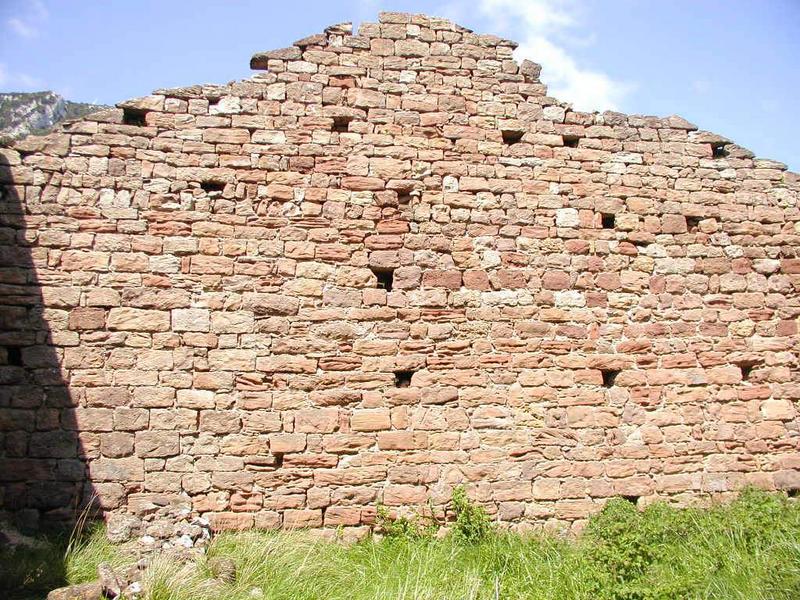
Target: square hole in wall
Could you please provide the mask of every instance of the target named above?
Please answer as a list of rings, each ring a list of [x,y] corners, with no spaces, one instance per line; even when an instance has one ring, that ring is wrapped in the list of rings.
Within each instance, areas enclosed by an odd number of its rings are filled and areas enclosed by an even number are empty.
[[[563,135],[562,138],[563,144],[565,147],[576,148],[578,147],[580,137],[575,135]]]
[[[275,468],[280,468],[283,466],[284,458],[284,454],[282,453],[273,453],[274,460],[274,464]]]
[[[210,181],[204,181],[200,183],[200,187],[207,193],[216,192],[220,192],[224,191],[225,186],[225,182],[209,180]]]
[[[408,370],[401,371],[397,371],[394,373],[395,377],[395,386],[399,388],[403,388],[410,387],[414,371]]]
[[[385,289],[387,292],[392,291],[393,283],[393,275],[394,269],[386,268],[379,268],[373,267],[371,269],[377,279],[377,287],[380,289]]]
[[[349,124],[353,119],[353,117],[347,116],[334,116],[333,119],[332,132],[345,133],[349,131]]]
[[[727,144],[720,142],[711,143],[712,153],[713,158],[723,158],[728,156],[729,154],[725,147]]]
[[[135,126],[146,126],[146,117],[147,111],[142,109],[128,108],[123,108],[123,124]]]
[[[800,488],[790,488],[786,490],[786,491],[789,498],[800,498]]]
[[[692,233],[696,233],[699,229],[699,224],[703,217],[695,216],[685,216],[686,220],[687,228],[688,232]]]
[[[6,364],[10,366],[23,366],[21,348],[17,346],[5,346],[6,356]]]
[[[752,362],[743,362],[738,365],[741,371],[741,377],[742,381],[748,381],[751,375],[754,368],[758,366],[758,363]]]
[[[602,374],[603,386],[608,388],[614,386],[616,378],[619,374],[620,370],[614,370],[602,369]]]
[[[502,130],[502,136],[503,142],[507,145],[512,145],[517,143],[521,141],[524,134],[524,131],[514,130]]]
[[[615,225],[615,215],[611,213],[602,213],[601,218],[602,229],[614,229]]]
[[[635,505],[637,505],[639,500],[640,496],[632,495],[625,495],[621,496],[622,499]]]

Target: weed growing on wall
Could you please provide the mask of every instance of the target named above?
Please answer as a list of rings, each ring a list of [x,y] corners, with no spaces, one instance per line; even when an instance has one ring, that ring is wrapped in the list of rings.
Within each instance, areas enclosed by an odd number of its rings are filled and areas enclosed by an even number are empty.
[[[448,534],[461,543],[473,544],[484,540],[492,531],[491,519],[484,508],[472,502],[469,498],[463,486],[457,486],[453,491],[448,507],[454,518]],[[436,538],[447,524],[436,519],[434,508],[430,507],[430,514],[426,516],[418,514],[412,517],[401,516],[393,517],[385,506],[379,506],[377,512],[377,530],[390,539],[402,539],[409,540]]]

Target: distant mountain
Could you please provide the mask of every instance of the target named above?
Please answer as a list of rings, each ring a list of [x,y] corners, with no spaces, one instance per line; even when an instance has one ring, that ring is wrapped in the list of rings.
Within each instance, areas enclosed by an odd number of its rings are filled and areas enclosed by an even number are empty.
[[[51,91],[29,93],[0,93],[0,142],[12,140],[31,134],[43,134],[53,129],[55,125],[66,120],[79,118],[93,112],[108,108],[107,106],[72,102]]]

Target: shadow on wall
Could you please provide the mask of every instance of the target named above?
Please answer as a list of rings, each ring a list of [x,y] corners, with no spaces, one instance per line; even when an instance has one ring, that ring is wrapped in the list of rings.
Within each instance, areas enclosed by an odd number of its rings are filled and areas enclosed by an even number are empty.
[[[49,269],[36,273],[34,255],[41,264],[46,264],[47,248],[39,246],[37,227],[46,225],[48,215],[43,211],[35,215],[37,202],[24,197],[25,190],[41,193],[28,182],[16,152],[0,149],[0,520],[7,520],[23,530],[72,527],[82,512],[84,500],[95,498],[83,458],[87,446],[94,445],[92,440],[82,440],[78,428],[77,399],[72,398],[59,366],[63,347],[71,345],[73,337],[68,327],[69,309],[79,304],[80,292],[68,275]],[[49,324],[62,322],[55,333]]]

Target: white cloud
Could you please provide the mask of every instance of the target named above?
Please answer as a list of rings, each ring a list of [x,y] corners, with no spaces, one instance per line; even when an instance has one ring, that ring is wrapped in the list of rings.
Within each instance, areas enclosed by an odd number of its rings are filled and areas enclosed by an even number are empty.
[[[571,103],[579,110],[613,110],[618,109],[625,96],[634,88],[631,84],[614,80],[605,73],[580,66],[572,56],[562,47],[543,36],[529,36],[520,45],[516,52],[518,58],[528,58],[542,65],[542,79],[548,86],[550,95]]]
[[[12,31],[21,37],[28,39],[37,37],[40,33],[40,27],[49,17],[49,11],[42,0],[32,0],[28,5],[28,10],[26,15],[18,15],[7,19],[6,23]]]
[[[624,99],[636,87],[630,83],[616,80],[602,71],[579,64],[563,42],[584,46],[592,44],[595,39],[587,32],[581,31],[581,37],[575,37],[573,32],[581,30],[580,24],[574,15],[580,15],[580,6],[573,0],[479,0],[477,7],[481,14],[490,21],[489,33],[498,33],[519,41],[520,45],[514,55],[519,59],[527,58],[542,65],[542,79],[548,86],[550,95],[571,103],[578,110],[618,110]],[[449,4],[444,8],[445,12],[455,18],[460,14],[470,13],[470,7],[461,0]]]
[[[35,37],[38,33],[37,29],[27,23],[28,22],[20,18],[15,17],[7,20],[7,23],[12,30],[20,36],[26,38],[30,38]]]

